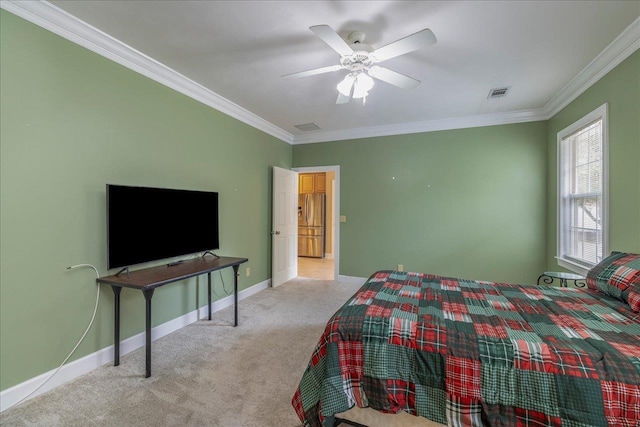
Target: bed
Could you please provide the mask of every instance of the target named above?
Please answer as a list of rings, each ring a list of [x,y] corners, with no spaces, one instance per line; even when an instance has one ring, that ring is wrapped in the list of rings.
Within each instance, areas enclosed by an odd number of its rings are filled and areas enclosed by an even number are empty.
[[[334,416],[356,406],[388,413],[405,412],[450,426],[640,426],[640,255],[614,252],[589,272],[586,289],[518,285],[442,277],[424,273],[377,271],[329,320],[293,397],[292,405],[305,427],[334,426]]]

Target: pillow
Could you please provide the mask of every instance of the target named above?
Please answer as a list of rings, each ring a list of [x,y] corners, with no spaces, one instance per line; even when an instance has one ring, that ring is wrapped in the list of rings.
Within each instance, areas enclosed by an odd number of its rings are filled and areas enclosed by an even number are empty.
[[[629,287],[629,291],[627,295],[627,302],[632,310],[637,313],[640,313],[640,282],[638,282],[633,284]]]
[[[596,290],[621,300],[627,302],[634,311],[640,311],[640,255],[620,252],[613,252],[588,272],[586,281],[589,288]]]

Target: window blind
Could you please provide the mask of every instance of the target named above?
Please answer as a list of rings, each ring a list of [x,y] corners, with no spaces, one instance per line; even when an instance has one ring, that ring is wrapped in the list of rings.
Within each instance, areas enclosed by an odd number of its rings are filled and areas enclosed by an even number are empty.
[[[585,264],[592,265],[598,263],[603,257],[603,149],[602,117],[562,139],[562,166],[564,170],[562,176],[565,181],[563,185],[561,220],[562,246],[563,257]]]

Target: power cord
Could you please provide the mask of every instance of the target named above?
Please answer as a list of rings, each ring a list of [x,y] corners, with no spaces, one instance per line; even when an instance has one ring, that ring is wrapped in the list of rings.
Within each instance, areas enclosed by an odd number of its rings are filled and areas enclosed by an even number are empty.
[[[222,283],[223,290],[224,292],[227,296],[232,294],[232,292],[228,291],[227,291],[224,280],[222,274],[222,270],[217,270],[219,271],[220,279]],[[220,256],[210,251],[206,251],[200,256],[202,257],[207,256],[205,255],[209,254],[217,258],[220,258]],[[216,295],[217,296],[214,288],[213,292],[215,296]]]
[[[228,296],[232,294],[234,292],[227,291],[226,287],[222,274],[221,270],[218,270],[220,277],[220,279],[222,283],[223,293]],[[215,289],[215,285],[212,289],[213,295],[217,298],[222,298],[223,296],[218,294]]]
[[[100,290],[99,284],[97,284],[97,292],[95,305],[91,319],[84,333],[75,346],[63,361],[48,378],[37,387],[21,399],[5,409],[5,411],[21,403],[41,388],[62,368],[84,339],[91,327],[95,319],[99,302]],[[90,264],[80,264],[67,267],[67,271],[78,268],[91,267],[95,272],[98,279],[100,276],[96,267]]]
[[[232,291],[227,291],[222,274],[222,271],[218,269],[220,277],[223,287],[223,289],[226,295],[231,295]]]

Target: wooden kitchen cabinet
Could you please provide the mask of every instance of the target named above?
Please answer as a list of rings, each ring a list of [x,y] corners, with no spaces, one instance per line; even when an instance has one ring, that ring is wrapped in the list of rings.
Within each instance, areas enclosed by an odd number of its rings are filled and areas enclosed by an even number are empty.
[[[326,173],[322,172],[323,173],[303,173],[299,174],[299,194],[320,193],[326,193]]]
[[[322,172],[324,173],[318,173],[314,174],[315,176],[315,192],[318,193],[326,193],[326,173]]]
[[[315,179],[314,174],[308,174],[299,174],[299,193],[304,194],[313,193],[315,188]]]

